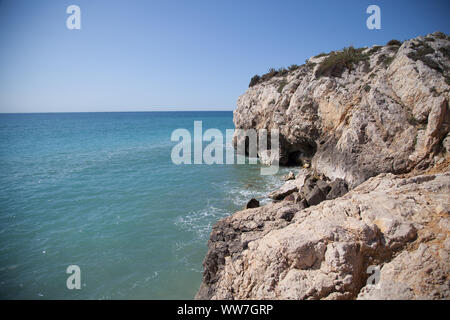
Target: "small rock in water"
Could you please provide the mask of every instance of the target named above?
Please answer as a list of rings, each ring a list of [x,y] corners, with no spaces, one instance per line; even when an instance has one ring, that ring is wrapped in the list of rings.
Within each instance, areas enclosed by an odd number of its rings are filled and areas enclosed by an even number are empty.
[[[253,198],[246,204],[246,209],[254,208],[258,208],[259,206],[259,201]]]

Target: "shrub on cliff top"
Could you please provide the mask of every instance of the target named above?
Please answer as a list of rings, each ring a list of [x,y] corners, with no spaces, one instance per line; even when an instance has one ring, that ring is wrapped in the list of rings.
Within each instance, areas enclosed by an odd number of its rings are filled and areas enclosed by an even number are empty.
[[[256,75],[252,77],[249,84],[249,87],[251,87],[255,85],[259,82],[260,78],[260,76],[258,75]]]
[[[402,44],[403,43],[397,40],[393,39],[394,40],[390,40],[387,44],[387,46],[401,46]]]
[[[279,68],[277,71],[277,75],[280,76],[286,75],[288,72],[288,70],[284,68]]]
[[[274,68],[270,68],[268,73],[265,74],[261,76],[261,81],[265,81],[270,79],[278,74],[278,73]]]
[[[441,39],[447,39],[448,37],[447,35],[442,32],[438,31],[433,34],[436,38]]]
[[[325,53],[321,53],[315,56],[314,57],[314,58],[318,58],[328,55]]]
[[[340,77],[346,68],[352,70],[355,63],[362,61],[369,59],[368,55],[361,52],[365,49],[363,48],[356,49],[351,46],[343,49],[342,51],[332,52],[322,61],[316,71],[316,77],[319,77],[325,75],[333,77]]]
[[[391,64],[395,57],[393,56],[388,56],[384,54],[381,54],[378,59],[377,63],[380,64],[384,64],[382,65],[386,68]]]
[[[288,69],[284,68],[280,68],[277,70],[274,68],[270,68],[267,73],[262,75],[262,76],[256,75],[250,79],[249,87],[251,87],[259,83],[269,80],[274,77],[277,76],[282,76],[286,75],[291,71],[297,70],[300,66],[293,64]]]

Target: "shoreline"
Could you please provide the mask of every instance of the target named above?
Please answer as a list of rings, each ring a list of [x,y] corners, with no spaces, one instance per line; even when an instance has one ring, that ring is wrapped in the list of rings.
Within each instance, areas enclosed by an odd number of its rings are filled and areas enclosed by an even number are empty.
[[[450,274],[450,205],[448,197],[450,190],[450,156],[449,60],[445,50],[450,44],[448,35],[436,32],[403,42],[391,41],[385,46],[355,49],[351,47],[310,58],[305,65],[290,69],[273,70],[262,76],[254,77],[246,93],[239,97],[234,119],[236,128],[279,128],[281,137],[280,164],[295,163],[305,167],[289,177],[283,186],[269,194],[274,201],[259,207],[255,203],[220,220],[213,226],[204,263],[203,280],[195,299],[450,299],[449,279],[444,274]],[[234,145],[245,137],[234,135]],[[433,51],[433,60],[423,53]],[[375,278],[370,276],[369,270],[375,271]]]

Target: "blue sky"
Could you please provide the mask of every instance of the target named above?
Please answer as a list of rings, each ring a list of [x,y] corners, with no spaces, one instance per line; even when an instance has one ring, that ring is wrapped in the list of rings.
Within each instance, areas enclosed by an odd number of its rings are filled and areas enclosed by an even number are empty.
[[[263,74],[271,67],[279,68],[295,64],[303,64],[308,57],[352,45],[356,47],[384,44],[391,39],[403,40],[436,31],[450,32],[450,1],[410,1],[319,0],[313,1],[211,0],[207,1],[93,0],[0,0],[0,112],[41,112],[191,110],[234,110],[237,98],[247,89],[250,78],[255,74]],[[66,29],[66,8],[73,3],[81,7],[81,30]],[[381,7],[381,30],[369,30],[366,26],[366,9],[372,3]]]

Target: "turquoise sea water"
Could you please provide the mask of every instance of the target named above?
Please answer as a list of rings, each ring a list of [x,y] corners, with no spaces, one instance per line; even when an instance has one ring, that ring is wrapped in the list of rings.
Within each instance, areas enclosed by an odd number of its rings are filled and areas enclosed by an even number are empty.
[[[280,183],[281,170],[277,176],[260,176],[259,165],[174,165],[171,160],[171,150],[177,143],[170,140],[172,131],[178,128],[185,128],[193,132],[194,119],[203,121],[203,131],[209,128],[221,129],[225,137],[225,129],[233,129],[232,112],[139,112],[132,113],[4,114],[0,114],[0,298],[19,299],[191,299],[201,283],[202,264],[211,227],[217,220],[243,207],[250,198],[254,197],[265,202],[267,193]],[[82,289],[68,290],[66,268],[70,265],[80,266]],[[224,149],[232,147],[223,144]]]

